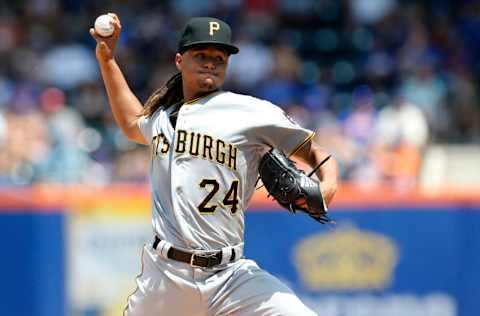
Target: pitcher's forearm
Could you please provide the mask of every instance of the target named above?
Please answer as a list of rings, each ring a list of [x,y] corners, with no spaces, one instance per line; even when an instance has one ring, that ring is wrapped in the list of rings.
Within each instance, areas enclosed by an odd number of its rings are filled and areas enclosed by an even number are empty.
[[[110,106],[116,122],[129,139],[137,140],[139,131],[136,124],[143,108],[140,102],[130,89],[118,65],[114,59],[106,61],[99,60],[100,69],[107,93]]]
[[[321,187],[324,198],[327,204],[330,204],[338,188],[339,176],[338,162],[331,156],[315,173],[321,183]],[[313,169],[322,161],[329,156],[328,152],[320,147],[314,140],[306,144],[298,151],[296,155],[308,163]]]
[[[331,156],[316,172],[317,177],[321,181],[322,187],[325,189],[324,196],[325,199],[328,205],[333,198],[338,188],[339,174],[338,164],[336,160]],[[312,150],[311,152],[313,165],[315,166],[329,156],[329,153],[320,148],[319,146],[314,143],[312,146]]]
[[[118,65],[114,59],[107,61],[103,61],[99,62],[102,75],[109,101],[111,107],[116,120],[119,125],[123,125],[137,119],[142,110],[142,105],[130,89]]]

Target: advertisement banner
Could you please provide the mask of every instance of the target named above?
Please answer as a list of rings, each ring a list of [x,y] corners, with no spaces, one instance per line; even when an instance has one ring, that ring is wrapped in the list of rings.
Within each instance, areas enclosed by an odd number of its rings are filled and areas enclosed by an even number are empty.
[[[303,214],[291,215],[286,212],[269,211],[248,213],[246,229],[246,255],[256,260],[261,267],[275,275],[290,286],[307,305],[323,316],[476,316],[480,307],[480,208],[457,208],[453,207],[413,208],[402,209],[368,209],[361,211],[342,210],[332,213],[336,225],[320,225]]]
[[[480,308],[480,200],[460,197],[442,202],[429,198],[409,202],[404,198],[394,201],[386,194],[374,200],[359,202],[350,197],[347,203],[337,203],[330,213],[335,224],[321,225],[302,213],[291,215],[274,203],[257,200],[246,213],[245,238],[245,255],[290,286],[301,299],[321,316],[478,316]],[[5,315],[47,315],[106,316],[121,315],[129,294],[136,290],[135,278],[141,271],[140,257],[144,243],[152,241],[153,231],[151,225],[150,202],[144,188],[119,187],[100,192],[93,190],[75,190],[68,194],[59,195],[53,190],[32,191],[28,199],[18,200],[0,199],[0,224],[5,258],[0,265],[6,273],[6,283],[0,303]],[[67,208],[58,203],[59,197],[70,203]]]
[[[69,259],[68,276],[69,292],[72,314],[79,315],[111,316],[116,315],[121,315],[129,294],[136,290],[135,277],[141,272],[141,253],[144,243],[151,241],[153,234],[149,208],[143,203],[120,203],[114,200],[106,200],[101,203],[95,203],[78,206],[70,212],[68,228],[69,234],[68,243]]]

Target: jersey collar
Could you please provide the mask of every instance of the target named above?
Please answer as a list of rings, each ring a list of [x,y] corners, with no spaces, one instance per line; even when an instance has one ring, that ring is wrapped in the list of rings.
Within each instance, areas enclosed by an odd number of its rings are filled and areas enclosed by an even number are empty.
[[[223,91],[218,89],[209,92],[204,95],[201,96],[193,99],[183,103],[186,105],[190,105],[200,100],[217,93]]]

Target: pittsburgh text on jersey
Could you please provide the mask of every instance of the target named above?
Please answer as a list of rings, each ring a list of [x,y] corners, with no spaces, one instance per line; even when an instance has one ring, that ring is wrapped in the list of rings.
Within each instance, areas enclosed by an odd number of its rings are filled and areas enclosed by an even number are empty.
[[[237,166],[237,147],[220,139],[216,139],[208,135],[205,135],[191,131],[191,132],[179,129],[176,133],[175,146],[175,153],[187,153],[192,156],[201,158],[215,162],[226,166],[230,169],[235,171]],[[163,133],[161,133],[153,137],[152,143],[153,147],[153,155],[165,155],[169,151],[171,146]]]

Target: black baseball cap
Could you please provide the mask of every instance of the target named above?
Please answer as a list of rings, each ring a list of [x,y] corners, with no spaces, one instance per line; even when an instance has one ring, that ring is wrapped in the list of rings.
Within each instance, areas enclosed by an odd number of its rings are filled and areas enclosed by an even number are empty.
[[[229,54],[235,54],[239,52],[239,49],[231,43],[231,30],[229,25],[222,20],[211,17],[194,17],[188,21],[183,29],[179,43],[178,52],[182,54],[190,48],[197,45],[212,44],[220,46],[226,49]]]

